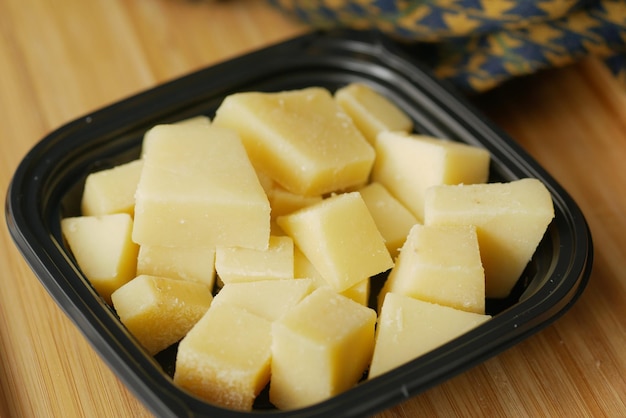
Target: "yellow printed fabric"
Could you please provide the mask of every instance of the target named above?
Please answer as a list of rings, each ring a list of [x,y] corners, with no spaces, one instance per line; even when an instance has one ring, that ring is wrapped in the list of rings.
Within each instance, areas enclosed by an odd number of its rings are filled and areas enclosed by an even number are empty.
[[[431,66],[436,77],[450,81],[462,91],[471,92],[485,91],[513,77],[532,73],[545,68],[563,66],[586,56],[593,55],[602,58],[621,79],[626,79],[626,0],[268,0],[271,4],[296,18],[317,28],[346,27],[356,29],[375,29],[401,41],[415,44],[415,52],[423,62]]]

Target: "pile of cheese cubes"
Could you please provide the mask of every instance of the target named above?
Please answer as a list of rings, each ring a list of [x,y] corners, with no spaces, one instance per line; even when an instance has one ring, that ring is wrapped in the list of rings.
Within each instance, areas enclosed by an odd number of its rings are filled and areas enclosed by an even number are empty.
[[[506,297],[520,276],[554,216],[551,197],[544,185],[532,178],[503,183],[488,183],[490,156],[483,148],[414,133],[411,119],[396,105],[365,84],[350,84],[333,93],[319,86],[275,93],[247,92],[226,96],[213,119],[203,116],[153,127],[145,135],[140,159],[89,175],[84,186],[81,216],[62,219],[62,231],[79,267],[101,297],[114,308],[125,327],[151,355],[178,343],[174,382],[210,402],[236,410],[251,410],[258,394],[269,385],[269,399],[278,409],[294,409],[317,403],[351,388],[364,378],[373,378],[450,341],[490,318],[485,312],[485,297]],[[370,295],[373,279],[385,281],[379,295]]]

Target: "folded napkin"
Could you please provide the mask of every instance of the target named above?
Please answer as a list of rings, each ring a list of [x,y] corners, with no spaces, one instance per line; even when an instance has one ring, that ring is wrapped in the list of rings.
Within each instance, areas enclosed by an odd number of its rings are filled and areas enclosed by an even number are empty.
[[[430,66],[437,77],[447,80],[466,92],[481,92],[492,88],[513,77],[530,74],[545,68],[563,66],[590,55],[602,58],[621,80],[626,80],[626,0],[267,0],[274,6],[302,21],[318,28],[346,27],[356,29],[376,29],[392,37],[415,46],[415,53]]]

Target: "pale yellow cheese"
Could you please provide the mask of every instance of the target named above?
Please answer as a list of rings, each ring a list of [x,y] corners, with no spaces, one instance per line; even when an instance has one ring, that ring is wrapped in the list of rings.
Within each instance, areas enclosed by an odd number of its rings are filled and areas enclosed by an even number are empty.
[[[373,378],[402,365],[447,343],[460,336],[490,319],[490,315],[483,315],[456,309],[419,300],[400,294],[388,293],[385,298],[378,318],[375,347],[369,372],[368,379]]]
[[[223,283],[231,283],[261,280],[293,279],[294,275],[294,244],[292,238],[285,236],[273,236],[269,237],[269,244],[267,249],[262,250],[239,247],[217,247],[215,253],[215,269]]]
[[[270,176],[266,174],[262,171],[255,167],[255,171],[261,185],[265,192],[268,197],[272,194],[273,190],[277,187],[279,187],[276,182],[274,182]]]
[[[207,126],[211,124],[210,118],[204,115],[196,116],[180,120],[173,123],[173,124],[178,125],[186,125],[190,126],[197,125],[202,125]],[[149,147],[152,136],[146,135],[142,142],[141,157],[142,159]]]
[[[485,314],[485,276],[481,261],[476,230],[473,225],[431,226],[416,224],[410,231],[394,267],[390,273],[382,290],[379,294],[380,303],[387,292],[399,293],[418,299],[480,314]]]
[[[333,289],[328,282],[320,275],[313,265],[299,249],[295,246],[294,251],[294,277],[297,279],[311,280],[315,288],[326,287]],[[354,285],[340,292],[341,295],[345,296],[362,305],[368,305],[371,288],[371,281],[369,277],[366,278]]]
[[[143,165],[143,160],[135,160],[130,162],[118,165],[114,167],[89,174],[86,179],[81,200],[81,214],[85,216],[93,216],[117,213],[127,213],[133,216],[135,201],[135,193]]]
[[[312,279],[284,279],[280,280],[263,280],[250,282],[232,283],[223,286],[215,298],[213,304],[227,303],[232,304],[270,321],[276,320],[283,316],[290,308],[298,304],[302,299],[313,291],[315,287]]]
[[[130,280],[135,277],[138,247],[131,239],[133,221],[130,215],[126,213],[97,216],[90,216],[68,217],[61,221],[62,232],[74,257],[80,269],[101,297],[109,303],[112,292]]]
[[[303,407],[325,400],[350,388],[360,380],[370,361],[373,349],[376,317],[374,310],[363,306],[326,288],[320,288],[313,292],[278,320],[272,323],[272,350],[270,396],[270,401],[280,409],[291,409]]]
[[[368,306],[371,290],[371,279],[368,277],[359,282],[351,287],[339,293],[342,295],[364,306]]]
[[[237,93],[227,96],[217,110],[213,122],[213,126],[221,126],[236,130],[240,135],[253,164],[290,192],[302,195],[320,195],[366,183],[374,161],[374,150],[350,119],[335,101],[328,90],[316,86],[299,90],[272,93],[256,92]]]
[[[378,134],[385,131],[399,131],[410,132],[413,128],[413,123],[406,113],[399,108],[396,104],[368,85],[361,83],[352,83],[337,90],[334,97],[342,108],[353,120],[355,124],[373,146],[374,145]]]
[[[271,322],[231,304],[221,303],[211,307],[207,312],[187,334],[179,344],[177,353],[174,378],[174,383],[211,403],[231,409],[245,411],[251,410],[256,397],[267,384],[270,378],[271,344]]]
[[[372,180],[380,183],[415,215],[419,221],[423,221],[424,211],[424,197],[427,189],[431,186],[441,184],[464,184],[483,183],[488,180],[490,155],[485,149],[463,143],[414,134],[410,135],[396,132],[383,132],[378,137],[376,143],[376,161],[372,171]]]
[[[133,238],[138,244],[171,247],[195,247],[236,246],[260,249],[267,249],[270,230],[270,208],[268,200],[238,136],[234,131],[200,124],[180,125],[157,125],[146,133],[146,139],[151,143],[143,157],[144,165],[137,189]]]
[[[554,215],[553,202],[549,191],[539,180],[527,178],[506,183],[492,183],[480,185],[437,186],[427,192],[425,206],[425,223],[429,225],[448,225],[471,224],[476,226],[481,256],[486,278],[486,296],[493,298],[507,297],[534,253]]]
[[[292,213],[298,210],[312,205],[318,203],[322,200],[322,196],[318,195],[314,196],[306,196],[293,193],[277,185],[268,196],[272,210],[272,216],[274,219],[280,216]]]
[[[399,249],[404,243],[411,227],[418,222],[417,218],[403,205],[394,197],[387,190],[381,183],[373,182],[358,190],[369,210],[383,238],[392,258],[395,258],[398,254]]]
[[[139,275],[118,289],[111,295],[112,303],[121,321],[130,332],[150,354],[154,355],[182,339],[193,326],[208,310],[212,300],[211,288],[203,283],[145,275]]]
[[[211,121],[209,117],[205,115],[196,115],[198,116],[194,116],[187,118],[183,119],[179,121],[175,122],[175,124],[184,125],[202,125],[207,126],[211,124]]]
[[[380,233],[360,194],[356,191],[330,197],[321,202],[277,219],[279,226],[289,235],[315,268],[336,292],[341,292],[369,277],[385,271],[393,266],[393,262]]]
[[[257,169],[257,175],[262,186],[269,200],[271,208],[271,217],[273,222],[279,216],[285,215],[318,202],[324,198],[320,195],[302,195],[291,192],[278,184],[262,171]]]
[[[174,382],[215,404],[238,410],[250,410],[257,395],[269,381],[272,364],[271,401],[281,409],[299,408],[329,398],[355,385],[372,359],[371,378],[433,349],[490,318],[484,312],[485,283],[478,244],[493,258],[518,257],[481,238],[482,229],[501,229],[514,236],[516,252],[526,254],[535,240],[536,230],[521,237],[515,234],[547,209],[545,199],[506,189],[507,197],[499,199],[489,193],[472,195],[472,203],[432,191],[446,184],[486,183],[490,157],[485,150],[460,143],[411,134],[412,122],[398,107],[366,85],[354,84],[337,91],[334,100],[326,89],[314,88],[278,93],[240,93],[229,96],[218,110],[215,124],[203,116],[153,128],[145,136],[141,160],[132,162],[136,176],[116,173],[115,180],[105,180],[112,191],[122,182],[128,209],[112,209],[138,215],[132,234],[141,245],[135,280],[118,282],[112,290],[103,289],[125,325],[152,355],[184,337],[178,349]],[[406,241],[382,292],[378,332],[374,334],[375,312],[368,307],[371,277],[390,268],[405,237]],[[89,211],[104,211],[103,204],[86,184],[82,205]],[[509,201],[513,194],[513,205],[485,211],[472,205]],[[224,279],[217,298],[210,296],[217,270]],[[492,296],[510,284],[504,280],[492,280]],[[376,146],[377,154],[371,183],[366,186],[375,157],[368,141]],[[451,217],[463,212],[461,224],[447,225]],[[82,240],[90,248],[95,240],[82,231]],[[521,212],[523,225],[511,227],[511,223]],[[96,233],[99,250],[109,230],[106,234]],[[113,200],[111,192],[100,193],[100,199]],[[77,228],[72,218],[63,231]],[[132,244],[121,259],[139,248]],[[536,213],[528,209],[534,205],[542,207]],[[120,222],[111,229],[121,232]],[[120,165],[118,172],[131,169]]]
[[[316,283],[316,287],[320,287],[324,285],[330,286],[317,270],[300,249],[296,246],[294,249],[294,278],[308,278],[312,279]]]
[[[137,275],[143,274],[173,278],[178,279],[202,282],[211,288],[213,288],[215,281],[215,249],[211,247],[167,247],[144,245],[140,245],[137,261]]]

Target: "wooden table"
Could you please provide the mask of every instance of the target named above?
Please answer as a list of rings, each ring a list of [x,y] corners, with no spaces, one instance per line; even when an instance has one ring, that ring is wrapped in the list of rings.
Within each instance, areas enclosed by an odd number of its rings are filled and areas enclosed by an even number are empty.
[[[587,216],[595,242],[596,257],[591,280],[581,299],[567,314],[550,327],[483,364],[378,416],[383,417],[445,416],[602,416],[613,417],[626,415],[626,168],[626,92],[597,60],[587,60],[579,64],[520,80],[474,99],[476,105],[535,156],[575,198]],[[208,3],[167,0],[103,1],[49,0],[3,0],[0,5],[0,187],[4,195],[13,172],[23,155],[49,131],[90,111],[199,68],[296,35],[306,30],[258,1],[234,0]],[[124,387],[55,304],[19,255],[2,221],[0,233],[0,417],[150,417],[146,408]]]

